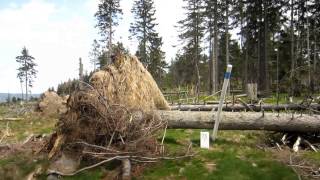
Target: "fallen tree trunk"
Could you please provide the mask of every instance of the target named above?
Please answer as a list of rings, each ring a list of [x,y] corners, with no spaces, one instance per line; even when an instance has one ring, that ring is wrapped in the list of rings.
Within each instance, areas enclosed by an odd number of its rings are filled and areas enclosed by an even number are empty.
[[[261,130],[274,131],[297,132],[320,132],[320,116],[318,115],[308,116],[310,115],[295,115],[284,113],[279,113],[281,114],[274,113],[236,112],[223,112],[222,117],[219,128],[221,130]],[[183,128],[188,129],[210,129],[214,127],[214,121],[216,118],[216,113],[208,112],[193,112],[171,111],[158,111],[161,118],[168,121],[168,128],[175,129]]]
[[[271,105],[273,104],[256,105],[248,104],[248,107],[238,104],[232,105],[228,105],[224,104],[223,107],[223,111],[250,111],[251,109],[256,112],[258,112],[262,110],[267,111],[272,111],[291,110],[307,110],[309,109],[319,111],[320,109],[320,104],[311,104],[310,106],[306,106],[298,104],[289,104]],[[218,109],[218,105],[174,105],[176,106],[171,106],[171,110],[190,111],[210,111],[213,109],[216,111]]]

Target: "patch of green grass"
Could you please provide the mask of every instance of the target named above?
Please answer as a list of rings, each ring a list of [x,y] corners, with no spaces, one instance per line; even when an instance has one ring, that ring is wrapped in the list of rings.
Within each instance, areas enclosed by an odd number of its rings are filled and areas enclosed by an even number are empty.
[[[57,121],[57,119],[49,117],[42,116],[41,114],[37,113],[31,113],[19,117],[23,118],[23,120],[17,121],[1,121],[0,124],[0,130],[6,130],[7,124],[8,122],[9,131],[11,135],[11,136],[5,138],[3,142],[4,143],[12,143],[23,140],[27,137],[32,134],[36,135],[37,134],[48,134],[52,132],[54,128]],[[9,110],[7,106],[0,106],[0,111],[3,111],[4,114],[8,112]]]
[[[320,152],[306,152],[305,154],[304,152],[304,157],[308,159],[317,165],[320,166]]]
[[[214,142],[213,147],[208,150],[199,148],[199,142],[200,130],[168,130],[166,138],[170,140],[165,140],[166,144],[169,149],[173,147],[174,150],[181,155],[189,142],[193,142],[193,151],[199,152],[195,156],[187,159],[162,161],[147,169],[141,179],[220,179],[291,179],[297,179],[296,175],[291,168],[273,159],[271,154],[258,149],[255,146],[259,140],[265,136],[261,132],[241,131],[219,131],[219,138]]]
[[[29,154],[23,154],[19,153],[21,154],[15,154],[5,158],[1,159],[0,160],[0,179],[22,179],[26,178],[28,174],[34,171],[37,166],[48,167],[48,162],[49,161],[44,158],[40,157],[35,157]]]
[[[90,180],[88,179],[93,180],[102,180],[100,179],[104,176],[103,175],[102,171],[98,168],[90,170],[83,172],[82,172],[74,176],[64,177],[61,179],[66,180]]]
[[[255,131],[219,131],[217,140],[212,144],[210,149],[200,149],[200,132],[203,131],[210,131],[212,130],[168,129],[164,141],[168,156],[177,156],[184,155],[187,150],[191,142],[193,151],[198,153],[193,157],[177,160],[164,160],[154,164],[148,164],[142,175],[135,179],[217,179],[297,179],[296,175],[290,168],[274,159],[270,152],[265,152],[256,148],[256,144],[262,142],[266,137],[265,132]],[[51,133],[57,120],[53,118],[43,117],[36,114],[32,114],[24,116],[25,120],[9,123],[10,128],[14,136],[6,139],[7,142],[21,141],[29,135],[34,134]],[[0,175],[4,174],[8,175],[8,179],[21,179],[34,170],[39,164],[48,162],[42,160],[34,161],[32,157],[22,156],[14,156],[0,160]],[[106,176],[107,166],[83,172],[75,176],[69,177],[65,177],[62,179],[100,179]],[[311,153],[308,157],[318,160],[320,160],[320,155]],[[163,132],[159,132],[158,141],[162,141]],[[0,128],[5,128],[5,123],[0,123]],[[45,179],[46,175],[42,175],[39,179]],[[2,111],[0,106],[0,113]]]

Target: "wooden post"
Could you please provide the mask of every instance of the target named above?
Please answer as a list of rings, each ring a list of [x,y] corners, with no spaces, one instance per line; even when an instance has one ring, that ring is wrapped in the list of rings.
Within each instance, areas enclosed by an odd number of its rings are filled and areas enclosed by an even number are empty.
[[[224,104],[225,97],[229,82],[231,76],[232,66],[233,65],[229,64],[228,63],[227,68],[224,78],[224,81],[221,93],[219,104],[217,115],[217,120],[215,122],[212,136],[212,140],[216,140],[215,139],[217,136],[218,127],[220,122],[220,118],[222,109],[223,102]]]

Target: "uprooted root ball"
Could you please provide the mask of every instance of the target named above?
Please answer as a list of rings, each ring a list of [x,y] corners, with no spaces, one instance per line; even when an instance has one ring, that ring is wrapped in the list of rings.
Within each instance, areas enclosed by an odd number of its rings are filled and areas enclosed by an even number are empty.
[[[155,133],[159,130],[164,127],[165,122],[160,119],[154,112],[143,112],[139,110],[129,110],[120,105],[109,105],[105,99],[94,90],[90,90],[88,91],[81,91],[74,93],[69,101],[69,111],[59,122],[58,127],[59,131],[58,134],[62,134],[65,138],[65,144],[74,145],[86,145],[84,143],[105,147],[111,150],[127,152],[144,153],[156,147],[148,147],[149,145],[154,146],[150,142],[150,138],[154,138]]]

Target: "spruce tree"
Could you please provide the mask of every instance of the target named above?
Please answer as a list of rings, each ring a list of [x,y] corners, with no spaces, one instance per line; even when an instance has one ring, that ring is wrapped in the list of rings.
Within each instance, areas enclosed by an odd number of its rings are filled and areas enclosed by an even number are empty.
[[[90,62],[93,64],[94,68],[94,72],[96,69],[96,67],[99,63],[100,67],[106,64],[100,64],[99,59],[99,58],[101,54],[100,49],[100,45],[96,39],[93,40],[92,48],[90,54],[90,59],[91,57]]]
[[[165,68],[167,68],[167,64],[164,60],[165,58],[165,54],[161,49],[163,43],[161,37],[159,37],[157,33],[155,33],[151,36],[149,49],[150,55],[150,62],[151,62],[148,69],[151,73],[153,77],[159,85],[160,83],[161,85],[161,80],[165,73]]]
[[[157,25],[155,15],[155,9],[153,0],[135,0],[131,11],[134,15],[135,20],[131,25],[129,30],[131,34],[131,36],[138,40],[139,43],[136,54],[140,60],[147,68],[151,73],[157,82],[159,83],[163,73],[166,66],[164,59],[165,56],[163,51],[161,49],[163,43],[161,38],[155,29]]]
[[[100,2],[98,6],[98,10],[95,14],[95,18],[96,17],[98,22],[96,26],[100,29],[100,33],[104,39],[102,41],[107,43],[108,51],[107,49],[108,54],[107,63],[108,65],[111,61],[112,47],[112,41],[114,29],[114,27],[118,25],[118,21],[119,17],[122,13],[122,11],[120,7],[120,0],[100,0]]]
[[[21,55],[16,57],[16,62],[18,62],[20,66],[19,65],[17,77],[19,78],[20,82],[24,82],[25,84],[25,92],[26,96],[25,97],[27,102],[28,98],[28,87],[32,88],[33,86],[34,79],[36,78],[37,71],[35,68],[37,65],[34,61],[35,58],[30,55],[29,52],[26,47],[24,47],[21,52]]]
[[[184,8],[186,12],[186,18],[178,22],[180,26],[181,32],[182,33],[178,36],[182,41],[184,43],[184,47],[183,50],[185,54],[188,54],[188,60],[192,62],[192,64],[194,67],[194,75],[195,73],[194,81],[196,89],[196,93],[199,100],[200,88],[200,77],[199,62],[201,57],[202,47],[201,49],[201,44],[204,34],[204,12],[203,1],[199,0],[184,0],[187,4]]]

